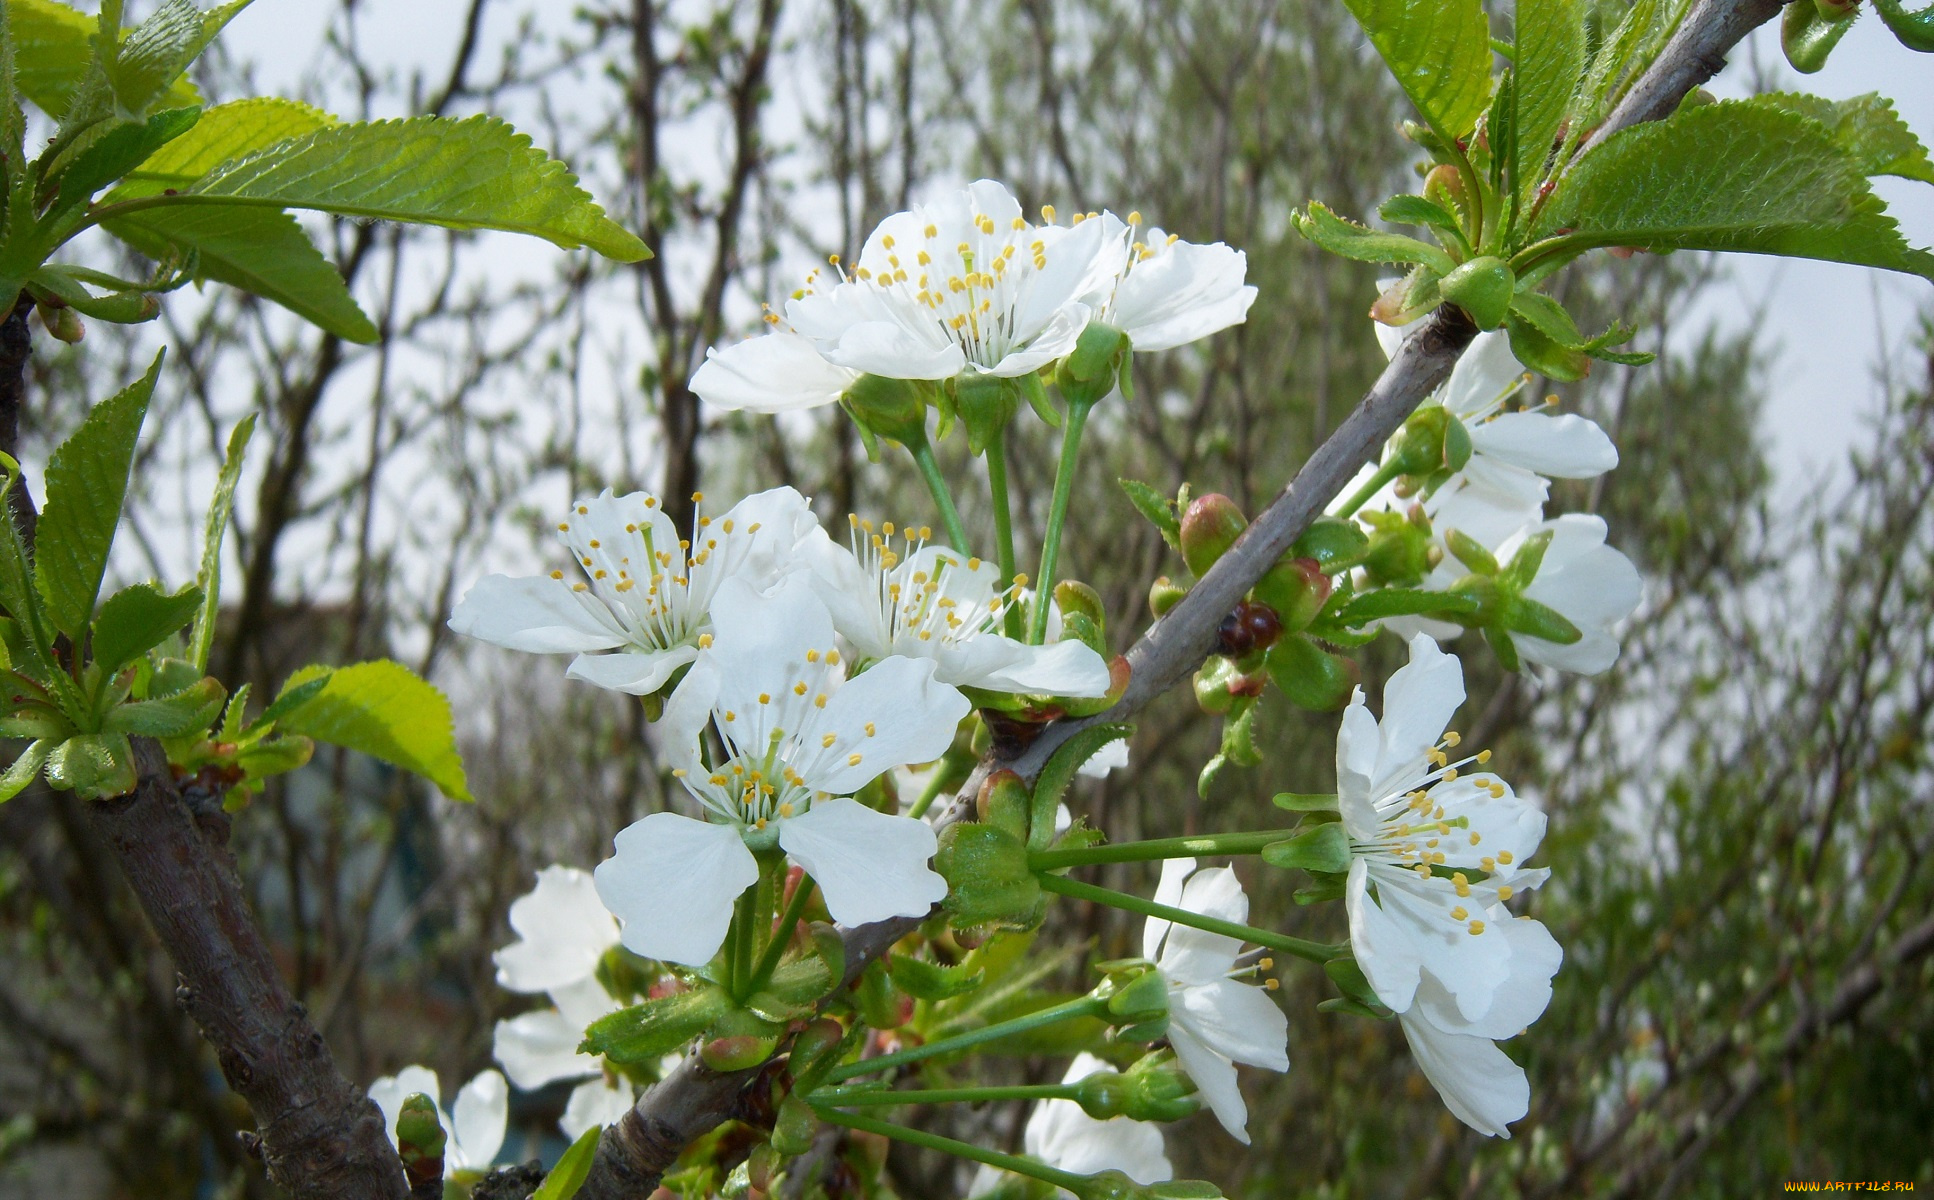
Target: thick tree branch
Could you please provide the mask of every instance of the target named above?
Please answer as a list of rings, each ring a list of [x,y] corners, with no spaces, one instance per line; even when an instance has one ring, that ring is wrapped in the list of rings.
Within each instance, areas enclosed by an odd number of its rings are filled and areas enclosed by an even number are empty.
[[[1446,305],[1430,317],[1408,338],[1358,406],[1182,602],[1151,626],[1127,653],[1133,672],[1127,692],[1115,707],[1097,717],[1051,724],[1026,750],[1008,757],[992,756],[981,764],[938,823],[949,824],[969,815],[982,778],[1003,767],[1033,777],[1056,748],[1089,724],[1125,720],[1195,670],[1214,647],[1215,632],[1223,618],[1450,371],[1478,331],[1462,312]],[[645,1092],[623,1121],[605,1132],[591,1174],[579,1194],[582,1200],[644,1200],[688,1142],[731,1118],[741,1105],[743,1090],[760,1075],[757,1069],[720,1076],[689,1056],[677,1071]],[[1685,94],[1714,75],[1738,40],[1780,11],[1778,0],[1701,0],[1596,136],[1600,139],[1629,125],[1669,114]],[[848,930],[844,934],[848,981],[921,921],[907,917]]]

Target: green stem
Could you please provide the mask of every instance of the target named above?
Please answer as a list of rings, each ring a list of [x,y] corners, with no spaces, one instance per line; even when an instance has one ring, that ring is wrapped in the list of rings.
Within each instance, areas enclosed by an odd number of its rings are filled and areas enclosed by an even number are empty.
[[[1045,641],[1049,606],[1055,581],[1062,533],[1071,496],[1083,429],[1092,404],[1070,400],[1068,405],[1048,522],[1043,541],[1039,572],[1034,581],[1035,599],[1028,639],[1029,644],[1039,645]]]
[[[742,987],[749,978],[751,966],[751,948],[754,936],[757,884],[743,891],[737,899],[731,928],[728,933],[730,948],[730,968],[728,992],[741,1001],[750,993]]]
[[[1012,583],[1018,569],[1012,526],[1005,446],[1005,429],[987,445],[985,454],[993,506],[997,545],[997,560],[1002,587]],[[1023,635],[1020,610],[1017,605],[1008,604],[1004,616],[1006,636],[1019,640]]]
[[[1338,957],[1338,947],[1297,938],[1211,917],[1188,910],[1158,903],[1135,896],[1049,874],[1038,874],[1036,878],[1044,890],[1076,898],[1109,905],[1148,916],[1224,935],[1318,963],[1324,963]]]
[[[921,819],[942,792],[949,790],[950,782],[943,768],[936,767],[923,790],[907,814],[912,819]]]
[[[955,550],[963,554],[972,554],[970,543],[944,477],[940,470],[930,444],[923,438],[918,444],[907,447],[915,462],[940,513],[942,523]]]
[[[1265,846],[1296,836],[1299,830],[1282,829],[1146,840],[1094,846],[1045,850],[1029,853],[1028,868],[1038,871],[1101,863],[1149,861],[1205,855],[1241,855],[1259,853]]]
[[[1087,1177],[1049,1167],[1037,1161],[984,1148],[932,1133],[833,1109],[815,1108],[816,1112],[826,1121],[960,1157],[1045,1181],[1056,1186],[1073,1190],[1081,1188],[1089,1182]]]
[[[1335,515],[1345,518],[1352,516],[1384,486],[1403,473],[1401,462],[1394,458],[1381,464],[1373,476],[1348,499]]]
[[[1090,994],[1070,1001],[944,1039],[899,1051],[836,1066],[826,1074],[826,1083],[839,1083],[846,1079],[890,1069],[987,1042],[1085,1016],[1100,1016],[1106,1012],[1106,1002]]]
[[[756,994],[767,984],[778,965],[805,910],[815,886],[811,876],[802,874],[774,929],[759,959],[752,969],[745,991],[746,996]]]
[[[969,1103],[988,1101],[1075,1099],[1079,1090],[1074,1084],[1049,1084],[905,1090],[888,1090],[875,1087],[829,1088],[813,1092],[806,1099],[815,1106],[872,1107],[920,1104]]]

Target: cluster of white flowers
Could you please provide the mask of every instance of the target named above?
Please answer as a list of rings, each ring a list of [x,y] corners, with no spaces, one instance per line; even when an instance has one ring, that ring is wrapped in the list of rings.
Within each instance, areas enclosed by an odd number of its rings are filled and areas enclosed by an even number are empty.
[[[1506,564],[1531,537],[1550,535],[1538,572],[1522,594],[1567,618],[1583,636],[1568,645],[1518,632],[1512,638],[1523,660],[1586,674],[1602,672],[1616,660],[1620,647],[1610,628],[1635,610],[1642,596],[1638,571],[1622,553],[1606,544],[1607,528],[1601,517],[1572,513],[1546,520],[1544,510],[1552,478],[1591,479],[1617,466],[1618,452],[1602,428],[1584,416],[1507,408],[1529,379],[1503,332],[1481,333],[1458,361],[1447,383],[1425,404],[1442,408],[1468,432],[1472,452],[1466,464],[1421,497],[1398,497],[1394,480],[1369,501],[1365,510],[1400,511],[1415,501],[1431,522],[1435,562],[1423,585],[1434,590],[1449,590],[1465,573],[1445,540],[1453,529],[1481,544]],[[1421,617],[1393,617],[1383,623],[1404,637],[1421,631],[1443,640],[1462,632],[1456,625]],[[1380,323],[1374,327],[1386,353],[1393,356],[1404,334]],[[1359,484],[1376,473],[1373,463],[1358,476]]]

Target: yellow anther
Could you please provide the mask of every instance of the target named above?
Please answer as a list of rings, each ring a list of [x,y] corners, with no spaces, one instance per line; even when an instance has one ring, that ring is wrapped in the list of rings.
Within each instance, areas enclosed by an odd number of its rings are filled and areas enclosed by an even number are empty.
[[[1504,783],[1495,781],[1488,786],[1489,794],[1495,799],[1501,799],[1505,795],[1506,789]]]
[[[1446,856],[1444,852],[1440,851],[1435,851],[1430,853],[1429,858],[1432,863],[1440,865],[1446,862]]]
[[[1497,856],[1497,861],[1501,864],[1508,865],[1512,863],[1514,859],[1514,855],[1509,851],[1501,851]]]
[[[1455,891],[1459,898],[1468,898],[1471,893],[1471,888],[1467,877],[1462,871],[1453,873],[1452,880]]]
[[[1481,835],[1478,832],[1474,831],[1469,834],[1469,840],[1471,845],[1476,845],[1480,843],[1481,839]]]
[[[933,224],[928,224],[924,229],[924,236],[930,239],[936,237],[938,233],[937,227]]]
[[[1487,856],[1480,860],[1480,868],[1489,873],[1494,871],[1496,864],[1495,859]]]
[[[825,660],[828,665],[837,665],[840,660],[837,650],[828,650],[825,655]]]
[[[1023,229],[1027,226],[1024,218],[1017,216],[1011,220],[1011,228],[1016,231]]]
[[[758,702],[762,705],[766,705],[770,703],[771,698],[769,693],[761,692],[758,697]]]
[[[830,748],[837,742],[837,735],[833,733],[828,733],[822,736],[822,748]]]
[[[588,584],[581,582],[572,584],[572,590],[575,592],[585,592],[589,590]]]
[[[1442,778],[1444,782],[1453,782],[1458,778],[1459,772],[1454,768],[1450,768],[1445,770]]]
[[[561,532],[568,532],[570,528],[568,523],[560,523],[557,529]]]
[[[865,724],[864,729],[866,736],[871,737],[876,736],[876,727],[874,723],[869,722]]]
[[[1056,218],[1054,205],[1048,204],[1042,206],[1040,212],[1044,221],[1050,224],[1054,223]]]
[[[1485,926],[1483,920],[1472,920],[1468,926],[1469,932],[1473,935],[1480,935],[1484,932]]]
[[[674,768],[671,773],[674,778],[684,778],[688,772],[684,768]]]
[[[1453,908],[1449,914],[1452,919],[1460,922],[1466,920],[1468,916],[1468,911],[1461,905]]]
[[[863,755],[856,752],[849,755],[848,762],[848,766],[857,766],[861,764]]]
[[[581,515],[588,515],[588,507],[583,505],[578,505],[576,508],[577,513]]]
[[[1277,978],[1272,977],[1265,980],[1262,985],[1266,991],[1276,991],[1280,989],[1281,984]]]
[[[808,663],[819,663],[821,655],[818,649],[809,649],[806,654],[806,659]]]
[[[550,573],[550,577],[555,580],[562,580],[564,577],[562,570],[554,570]]]
[[[1013,581],[1014,585],[1020,587],[1026,587],[1030,578],[1026,573],[1022,572],[1014,574]]]
[[[1508,901],[1514,894],[1514,888],[1508,885],[1500,885],[1497,890],[1497,896],[1500,901]]]
[[[736,712],[732,710],[727,710],[725,714],[725,718],[728,723],[735,722],[736,720]],[[736,767],[735,771],[739,769]]]
[[[825,693],[818,693],[815,697],[813,702],[816,708],[823,709],[826,705],[828,697]]]
[[[1475,756],[1477,761],[1480,765],[1487,764],[1491,759],[1492,755],[1492,751],[1488,748],[1481,751]]]
[[[796,695],[803,696],[807,693],[808,689],[807,685],[802,681],[796,683],[793,689]]]
[[[1443,743],[1447,746],[1453,748],[1457,747],[1461,742],[1461,734],[1453,730],[1447,730],[1443,736]]]
[[[884,235],[882,238],[882,247],[890,251],[895,247],[895,239],[890,235]]]

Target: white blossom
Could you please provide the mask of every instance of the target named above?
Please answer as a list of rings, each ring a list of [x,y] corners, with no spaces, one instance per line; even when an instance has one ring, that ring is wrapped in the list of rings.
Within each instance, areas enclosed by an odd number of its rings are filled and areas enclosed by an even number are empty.
[[[567,675],[630,694],[649,695],[663,687],[675,671],[693,661],[711,628],[710,605],[724,580],[738,578],[756,588],[770,587],[793,569],[793,550],[802,536],[816,526],[805,498],[783,486],[745,498],[719,519],[698,514],[692,538],[682,538],[654,496],[640,492],[617,498],[610,491],[578,502],[556,528],[560,539],[571,552],[577,570],[530,577],[486,576],[471,588],[449,619],[452,630],[517,651],[578,654]]]
[[[449,1113],[442,1107],[439,1081],[434,1071],[414,1064],[391,1076],[382,1077],[370,1086],[368,1094],[382,1111],[391,1145],[398,1145],[397,1125],[404,1101],[412,1094],[425,1094],[436,1107],[438,1120],[446,1134],[444,1157],[446,1173],[464,1172],[481,1173],[490,1167],[502,1146],[506,1130],[508,1091],[504,1077],[495,1070],[485,1070],[462,1087]]]
[[[1123,331],[1136,351],[1159,351],[1187,344],[1244,321],[1258,289],[1246,283],[1246,254],[1221,243],[1195,244],[1155,227],[1140,231],[1140,213],[1130,213],[1126,222],[1105,211],[1099,218],[1107,235],[1107,247],[1117,266],[1095,319]]]
[[[1241,981],[1236,965],[1242,943],[1231,937],[1150,917],[1143,932],[1143,956],[1155,962],[1166,983],[1169,1006],[1169,1039],[1179,1063],[1229,1134],[1248,1145],[1246,1105],[1239,1089],[1235,1062],[1282,1072],[1288,1070],[1286,1016],[1263,988]],[[1247,921],[1248,899],[1231,868],[1219,867],[1196,871],[1195,859],[1170,859],[1164,862],[1155,902],[1238,924]]]
[[[1411,639],[1411,661],[1388,679],[1381,722],[1369,713],[1359,689],[1344,715],[1337,748],[1339,806],[1354,853],[1345,888],[1353,954],[1379,1000],[1397,1014],[1418,1064],[1456,1117],[1486,1134],[1509,1137],[1508,1124],[1528,1111],[1528,1083],[1522,1071],[1492,1043],[1523,1031],[1546,1007],[1563,952],[1540,923],[1511,915],[1504,902],[1544,882],[1549,872],[1523,865],[1542,839],[1546,819],[1495,775],[1479,770],[1490,759],[1487,751],[1453,763],[1446,752],[1460,742],[1446,727],[1465,695],[1460,663],[1422,633]]]
[[[1048,1165],[1074,1174],[1087,1175],[1118,1169],[1140,1184],[1162,1182],[1173,1178],[1173,1168],[1166,1155],[1163,1133],[1158,1125],[1122,1116],[1101,1120],[1089,1116],[1076,1101],[1059,1099],[1038,1103],[1030,1114],[1023,1133],[1024,1153]],[[1070,1085],[1098,1072],[1111,1069],[1108,1064],[1086,1051],[1077,1055],[1061,1081]]]
[[[934,662],[934,677],[942,683],[991,691],[1087,697],[1103,696],[1111,685],[1108,663],[1084,643],[1071,639],[1032,647],[1002,633],[1002,619],[1022,598],[1018,587],[1000,588],[995,566],[928,541],[930,529],[897,529],[890,521],[877,528],[855,516],[850,519],[850,550],[823,536],[808,539],[802,546],[817,593],[830,612],[836,629],[863,661],[898,655]]]
[[[878,661],[850,680],[835,644],[832,619],[805,579],[791,578],[766,596],[735,580],[722,585],[713,604],[716,637],[674,692],[661,719],[664,754],[709,821],[661,811],[618,833],[615,854],[594,872],[598,894],[623,923],[623,945],[646,957],[692,965],[705,964],[722,944],[737,895],[759,878],[753,850],[781,849],[814,877],[834,919],[851,925],[925,913],[946,894],[946,882],[928,867],[937,839],[926,822],[876,811],[846,797],[893,767],[935,759],[947,749],[970,705],[956,690],[934,679],[934,662],[895,655]],[[708,724],[716,729],[724,757],[709,762],[702,737]]]

